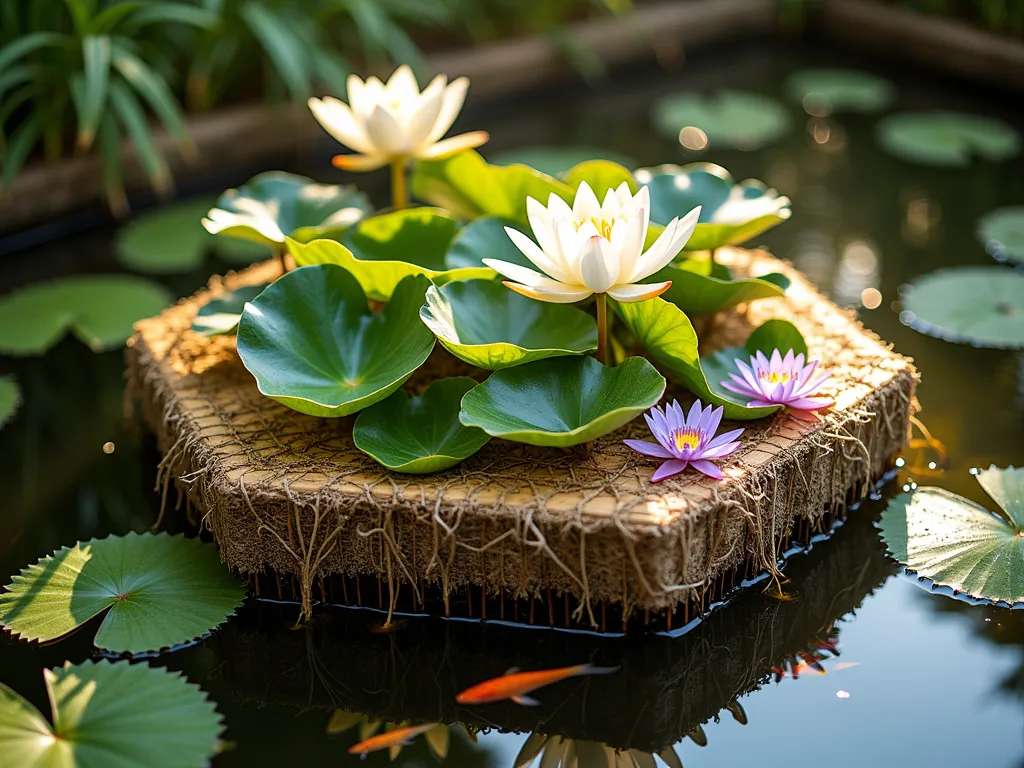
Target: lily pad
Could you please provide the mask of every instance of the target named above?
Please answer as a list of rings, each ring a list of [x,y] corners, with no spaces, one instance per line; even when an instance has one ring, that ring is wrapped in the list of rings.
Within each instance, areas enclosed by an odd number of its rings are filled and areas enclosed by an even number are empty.
[[[63,638],[94,617],[106,613],[94,639],[96,647],[115,652],[137,653],[156,650],[191,641],[211,631],[232,615],[246,595],[243,587],[220,562],[215,547],[195,539],[165,534],[130,534],[92,540],[63,548],[24,569],[0,596],[0,625],[25,640],[47,642]]]
[[[486,257],[516,264],[533,269],[537,269],[515,245],[504,230],[506,226],[523,231],[530,228],[520,226],[513,222],[492,216],[484,216],[468,223],[458,232],[452,241],[445,256],[445,265],[447,269],[486,268],[482,261]],[[497,273],[492,270],[491,275],[496,277]]]
[[[224,192],[202,223],[210,233],[249,240],[274,248],[282,248],[287,237],[305,242],[316,238],[338,236],[373,210],[368,198],[352,185],[322,185],[304,176],[275,171],[258,174],[241,187]]]
[[[716,277],[711,271],[713,266],[710,260],[689,259],[671,264],[641,282],[646,283],[672,281],[672,285],[661,296],[671,302],[688,314],[693,316],[720,312],[744,303],[760,299],[783,296],[791,281],[782,273],[773,273],[756,278],[733,279]]]
[[[432,286],[427,290],[425,306],[420,309],[420,318],[449,352],[472,365],[490,370],[502,369],[550,357],[584,354],[597,348],[597,327],[592,316],[570,305],[539,302],[522,296],[497,282],[486,280],[468,280],[449,283],[440,288]]]
[[[342,242],[319,240],[304,244],[289,240],[289,248],[298,265],[335,264],[344,268],[356,278],[368,296],[374,300],[387,301],[401,280],[412,275],[423,275],[437,284],[476,277],[491,278],[496,274],[485,266],[449,269],[446,263],[446,254],[459,226],[448,212],[434,208],[412,208],[379,215],[364,220],[345,235]]]
[[[707,136],[707,147],[727,147],[752,151],[778,139],[788,131],[790,124],[789,114],[782,104],[764,95],[746,91],[723,89],[709,95],[688,92],[667,96],[659,100],[653,107],[654,125],[668,138],[677,139],[684,128],[694,127],[699,129]]]
[[[991,468],[978,474],[978,481],[1000,507],[1002,514],[995,514],[967,499],[940,488],[923,487],[892,500],[877,523],[890,554],[910,571],[941,585],[976,598],[1011,604],[1024,602],[1024,468]]]
[[[214,705],[199,688],[181,674],[142,664],[96,661],[44,670],[44,678],[52,712],[53,726],[32,704],[0,682],[0,752],[6,765],[22,768],[111,768],[129,766],[153,768],[200,768],[207,765],[218,750],[223,724]]]
[[[533,445],[565,447],[591,441],[624,425],[658,402],[665,390],[666,381],[648,361],[632,356],[616,367],[607,367],[589,357],[562,357],[542,360],[493,373],[487,380],[468,392],[463,399],[460,420],[465,425],[478,427],[493,436]]]
[[[6,425],[14,416],[21,405],[22,401],[21,391],[16,379],[12,376],[0,376],[0,428]]]
[[[117,348],[130,336],[134,322],[158,313],[169,304],[172,298],[169,292],[157,283],[141,278],[124,275],[88,275],[71,277],[31,285],[14,291],[0,298],[0,353],[17,356],[42,355],[69,332],[96,352]]]
[[[366,296],[353,274],[334,264],[300,267],[282,276],[246,305],[237,332],[237,349],[243,363],[256,379],[260,392],[298,411],[316,416],[337,417],[352,414],[387,397],[402,385],[427,358],[434,346],[434,336],[417,317],[430,281],[420,275],[402,278],[382,313],[373,313],[368,306]]]
[[[969,166],[975,157],[995,162],[1008,159],[1017,155],[1021,145],[1020,135],[1008,124],[996,118],[961,113],[936,111],[925,113],[903,113],[886,117],[876,126],[876,137],[885,150],[904,160],[934,166]]]
[[[616,189],[623,183],[627,184],[632,194],[636,193],[639,188],[632,172],[624,165],[607,160],[589,160],[573,166],[564,176],[566,182],[573,190],[577,190],[581,183],[586,182],[594,192],[598,199],[602,201],[608,189]],[[633,163],[629,163],[629,168],[635,167]]]
[[[267,287],[268,283],[262,283],[256,285],[244,286],[224,294],[210,301],[199,309],[191,327],[194,332],[207,337],[235,333],[246,303],[253,300]]]
[[[1009,206],[994,210],[984,215],[978,222],[977,234],[989,254],[998,261],[1024,265],[1024,206]]]
[[[843,112],[855,112],[868,113],[883,111],[894,102],[896,97],[896,87],[886,79],[860,70],[841,68],[811,68],[799,70],[788,77],[783,86],[785,91],[792,100],[805,105],[819,107],[830,113]]]
[[[673,217],[682,217],[697,206],[702,206],[699,221],[686,246],[687,250],[710,250],[727,245],[743,243],[788,219],[791,215],[790,200],[752,178],[736,184],[726,168],[710,163],[693,163],[685,166],[667,165],[637,170],[635,175],[637,182],[648,187],[651,200],[651,221],[666,226]]]
[[[1014,349],[1024,348],[1024,275],[1004,267],[982,266],[978,267],[960,267],[938,270],[919,278],[903,289],[901,296],[902,311],[900,317],[903,322],[918,331],[950,341],[971,344],[975,346]]]
[[[627,155],[604,149],[577,145],[565,146],[526,146],[500,152],[491,156],[491,162],[496,165],[503,166],[518,164],[526,165],[552,177],[562,176],[575,166],[590,160],[608,160],[619,165],[632,168],[636,165],[635,161]]]
[[[421,474],[439,471],[454,466],[478,451],[490,440],[490,436],[478,429],[465,426],[459,422],[460,404],[463,396],[478,383],[468,376],[436,380],[419,396],[411,397],[401,390],[360,413],[353,428],[355,446],[389,469],[402,473]]]

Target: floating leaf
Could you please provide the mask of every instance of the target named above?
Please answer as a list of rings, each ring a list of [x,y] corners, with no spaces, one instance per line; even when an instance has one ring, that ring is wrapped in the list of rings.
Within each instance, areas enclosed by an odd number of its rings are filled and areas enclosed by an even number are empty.
[[[494,154],[490,160],[494,165],[503,166],[514,164],[523,164],[552,177],[558,177],[567,173],[571,168],[587,161],[596,160],[608,160],[622,166],[635,167],[635,161],[628,156],[608,150],[576,145],[566,146],[534,146],[520,147]]]
[[[16,379],[12,376],[0,376],[0,429],[4,426],[14,417],[22,402],[22,398],[21,391]]]
[[[1021,144],[1021,137],[1010,125],[996,118],[959,113],[938,111],[926,113],[903,113],[886,117],[876,126],[876,137],[885,150],[907,161],[938,166],[968,166],[975,157],[995,162],[1008,159],[1018,154]]]
[[[783,296],[789,285],[789,279],[781,273],[772,273],[759,278],[731,279],[721,279],[711,274],[713,263],[709,260],[690,259],[671,264],[640,282],[647,283],[671,281],[671,286],[661,295],[665,300],[670,301],[689,315],[709,314],[726,310],[741,304],[760,299]]]
[[[171,295],[159,284],[141,278],[124,275],[88,275],[71,277],[33,284],[14,291],[0,298],[0,353],[18,356],[42,355],[69,332],[96,352],[117,348],[132,334],[132,326],[138,320],[158,313],[171,302]]]
[[[499,283],[488,280],[468,280],[449,283],[441,288],[431,286],[426,293],[426,305],[420,309],[420,318],[449,352],[472,365],[490,370],[510,367],[549,357],[584,354],[597,348],[597,325],[592,316],[572,306],[535,301],[520,295]]]
[[[877,523],[890,554],[910,571],[939,584],[977,598],[1012,604],[1024,602],[1024,468],[991,468],[978,474],[978,480],[1004,512],[1003,516],[994,514],[969,500],[940,488],[922,487],[892,500]]]
[[[737,184],[725,168],[711,163],[694,163],[684,166],[666,165],[638,170],[635,175],[638,182],[648,187],[651,199],[651,221],[665,226],[675,217],[681,218],[697,206],[701,206],[701,215],[693,234],[685,246],[687,250],[706,250],[745,242],[784,221],[791,216],[790,200],[757,180],[749,179]]]
[[[1024,275],[1002,267],[982,266],[978,267],[958,267],[936,271],[919,278],[904,288],[901,297],[903,311],[900,316],[903,322],[918,331],[950,341],[972,344],[976,346],[1015,349],[1024,348]]]
[[[1024,206],[1010,206],[994,210],[982,216],[978,223],[977,234],[989,254],[998,261],[1024,265]]]
[[[198,310],[197,315],[191,326],[192,330],[203,336],[209,337],[226,334],[230,334],[235,332],[246,303],[253,300],[267,287],[268,283],[262,283],[257,285],[245,286],[225,293],[220,296],[209,301]]]
[[[488,258],[501,260],[534,269],[536,268],[515,245],[504,230],[506,226],[523,231],[530,228],[518,226],[512,222],[495,217],[485,216],[468,223],[458,232],[452,241],[445,256],[446,269],[486,268],[481,259]],[[497,273],[492,270],[491,275],[496,277]]]
[[[193,640],[211,631],[230,617],[246,595],[244,589],[220,562],[215,546],[190,538],[166,534],[126,534],[64,547],[23,570],[0,596],[0,625],[26,640],[48,642],[64,637],[94,617],[107,612],[94,640],[96,646],[109,651],[135,653],[157,650]]]
[[[23,768],[110,768],[130,766],[153,768],[199,768],[207,765],[217,751],[223,726],[215,707],[202,690],[180,674],[138,663],[98,661],[44,670],[44,678],[52,712],[52,726],[38,710],[11,689],[0,683],[0,752],[7,766]]]
[[[656,127],[668,138],[677,139],[684,128],[693,127],[700,129],[706,136],[708,145],[753,150],[777,140],[787,132],[790,122],[789,114],[780,103],[764,95],[746,91],[722,89],[709,96],[690,92],[666,96],[659,100],[653,107],[653,119]]]
[[[353,275],[332,263],[298,268],[282,276],[246,305],[237,332],[237,350],[244,364],[256,379],[260,392],[298,411],[316,416],[338,417],[352,414],[389,396],[427,359],[434,345],[434,337],[417,317],[430,281],[421,276],[408,276],[399,282],[387,306],[379,314],[369,310],[366,296]]]
[[[623,165],[606,160],[591,160],[580,163],[569,170],[565,176],[566,183],[575,190],[585,181],[595,193],[599,200],[603,200],[608,189],[616,189],[625,182],[633,195],[640,189],[632,172]],[[635,166],[630,162],[630,168]],[[547,199],[541,203],[547,204]]]
[[[402,473],[421,474],[439,471],[454,466],[475,453],[489,441],[490,437],[481,430],[463,425],[459,420],[461,398],[478,383],[468,376],[435,380],[420,396],[411,397],[401,390],[361,412],[353,427],[353,439],[358,448],[389,469]]]
[[[490,435],[533,445],[566,447],[590,441],[620,427],[657,403],[664,392],[666,381],[644,358],[632,357],[615,367],[607,367],[589,357],[562,357],[542,360],[498,371],[464,396],[460,418],[464,425],[479,427]]]
[[[840,68],[810,68],[796,71],[786,79],[783,88],[791,99],[811,109],[820,108],[831,113],[847,111],[867,113],[882,111],[891,105],[896,97],[896,89],[891,82],[883,78],[860,70]]]

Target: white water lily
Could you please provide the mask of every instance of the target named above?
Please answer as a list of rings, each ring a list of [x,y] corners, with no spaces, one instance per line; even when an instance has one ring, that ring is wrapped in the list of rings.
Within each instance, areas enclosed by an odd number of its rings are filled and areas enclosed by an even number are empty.
[[[488,134],[481,130],[442,140],[463,106],[469,83],[468,78],[460,77],[449,84],[445,75],[437,75],[421,93],[413,72],[406,64],[394,71],[386,84],[372,75],[365,82],[353,74],[347,80],[348,104],[332,97],[309,99],[308,104],[315,117],[334,138],[359,154],[337,156],[332,159],[335,166],[345,170],[368,171],[411,158],[438,159],[487,142]]]
[[[533,198],[527,198],[527,214],[536,242],[517,230],[506,227],[506,232],[513,242],[541,272],[500,260],[484,259],[485,264],[509,279],[504,285],[533,299],[556,303],[573,303],[595,294],[606,294],[621,302],[642,301],[659,295],[669,288],[671,281],[647,284],[639,282],[662,269],[680,252],[694,230],[700,213],[699,205],[682,218],[675,217],[646,252],[642,250],[647,236],[650,212],[649,192],[645,185],[634,196],[624,181],[616,190],[609,190],[601,204],[587,182],[582,182],[578,188],[572,207],[553,193],[546,207]]]

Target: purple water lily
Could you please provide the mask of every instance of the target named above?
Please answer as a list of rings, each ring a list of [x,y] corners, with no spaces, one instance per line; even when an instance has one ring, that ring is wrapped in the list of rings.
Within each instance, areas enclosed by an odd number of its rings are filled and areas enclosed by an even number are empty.
[[[830,377],[828,373],[815,374],[818,364],[817,360],[806,364],[804,353],[795,355],[792,349],[783,357],[776,348],[768,359],[761,350],[751,357],[749,366],[740,360],[735,361],[741,375],[730,374],[731,381],[723,381],[721,386],[735,393],[750,398],[747,407],[760,407],[782,405],[800,412],[806,412],[829,407],[834,404],[833,399],[814,395]]]
[[[723,479],[723,473],[711,460],[724,458],[737,450],[741,444],[736,440],[744,430],[740,428],[715,436],[723,415],[723,408],[703,407],[701,401],[697,399],[686,416],[677,400],[665,405],[664,412],[658,407],[652,408],[649,414],[643,414],[651,431],[658,442],[628,439],[624,441],[627,446],[644,455],[665,459],[651,477],[652,482],[659,482],[691,467],[715,479]]]

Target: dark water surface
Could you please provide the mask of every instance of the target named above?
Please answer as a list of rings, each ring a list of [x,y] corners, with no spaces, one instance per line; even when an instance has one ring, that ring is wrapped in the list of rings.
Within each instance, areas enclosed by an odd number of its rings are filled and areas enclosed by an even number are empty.
[[[221,766],[320,766],[356,764],[345,750],[358,739],[354,731],[329,738],[324,732],[331,710],[341,707],[386,720],[462,720],[472,727],[493,727],[474,744],[454,733],[447,766],[510,766],[530,730],[653,753],[673,743],[686,766],[1024,766],[1024,611],[975,606],[927,590],[887,560],[872,525],[885,502],[870,502],[854,512],[834,537],[788,564],[790,603],[749,593],[682,638],[607,638],[462,622],[414,620],[389,635],[369,631],[381,617],[363,612],[324,611],[310,627],[291,629],[296,613],[292,606],[251,605],[222,631],[198,645],[159,657],[152,663],[182,670],[216,700],[235,748],[214,761]],[[890,497],[905,483],[938,484],[987,504],[969,469],[1024,462],[1024,358],[1013,353],[952,345],[903,327],[893,306],[902,283],[939,266],[992,263],[973,234],[977,218],[995,206],[1024,203],[1024,160],[946,170],[907,164],[881,153],[873,139],[874,116],[844,116],[816,125],[794,105],[792,129],[784,139],[756,152],[713,151],[701,158],[728,166],[736,178],[759,177],[794,200],[792,220],[758,239],[808,275],[920,367],[922,419],[950,453],[947,470],[929,477],[926,454],[907,454],[907,466],[884,493]],[[159,500],[153,489],[157,454],[122,418],[123,365],[119,354],[94,355],[72,340],[40,359],[0,361],[21,382],[27,401],[14,423],[0,433],[4,529],[0,539],[0,575],[9,573],[74,540],[148,528]],[[1000,116],[1024,130],[1020,97],[830,52],[801,50],[796,44],[742,45],[697,56],[677,73],[641,72],[622,76],[598,92],[569,87],[464,116],[460,125],[490,129],[495,151],[523,144],[578,143],[626,152],[643,165],[694,160],[652,131],[647,115],[653,98],[676,89],[742,87],[779,97],[782,78],[799,66],[849,64],[889,76],[899,87],[898,109],[953,108]],[[457,709],[453,697],[460,688],[514,666],[540,668],[584,661],[623,665],[619,675],[566,682],[536,693],[542,704],[534,710],[503,704]],[[109,226],[7,256],[5,287],[60,272],[112,269]],[[93,623],[71,638],[43,649],[0,637],[0,679],[47,712],[41,669],[90,657]],[[326,162],[332,147],[323,144],[285,165],[327,181],[338,176]],[[187,294],[224,266],[211,263],[207,271],[166,281],[178,293]],[[435,765],[421,740],[401,753],[397,765]],[[883,297],[877,309],[859,307],[862,293],[874,287]],[[792,667],[823,656],[824,676]],[[379,196],[385,181],[377,176],[368,183]],[[383,766],[389,758],[377,753],[369,761]],[[605,757],[584,764],[609,765]]]

